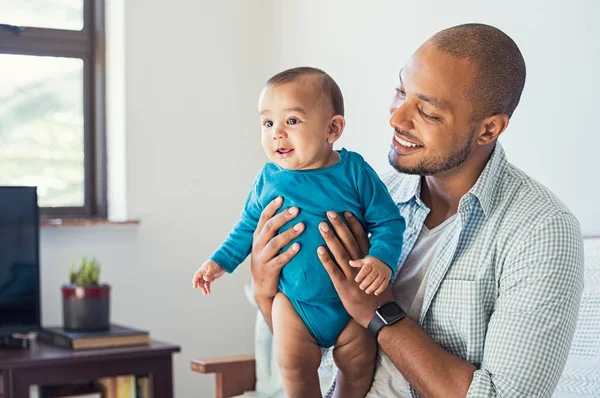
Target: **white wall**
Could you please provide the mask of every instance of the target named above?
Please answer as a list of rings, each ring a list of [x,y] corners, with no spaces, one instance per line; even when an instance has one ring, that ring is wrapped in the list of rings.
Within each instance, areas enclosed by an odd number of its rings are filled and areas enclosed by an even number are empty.
[[[192,274],[234,224],[252,178],[264,160],[259,141],[255,102],[264,80],[277,71],[297,65],[313,65],[329,71],[340,84],[346,98],[348,127],[340,144],[363,153],[379,172],[387,170],[387,149],[391,139],[387,110],[399,70],[418,45],[437,30],[460,23],[476,21],[497,25],[512,36],[523,51],[529,71],[523,99],[503,140],[510,159],[556,192],[578,215],[586,233],[600,232],[600,209],[594,204],[599,195],[595,150],[600,144],[594,119],[600,82],[596,70],[600,70],[599,29],[593,18],[600,15],[600,4],[591,0],[560,6],[544,2],[504,1],[501,8],[470,1],[412,3],[388,0],[369,3],[335,0],[259,1],[231,0],[214,2],[185,0],[157,1],[127,0],[125,21],[126,79],[126,136],[127,203],[129,215],[142,221],[139,226],[46,229],[42,231],[42,270],[43,320],[46,325],[61,323],[59,287],[66,280],[68,266],[82,254],[94,254],[104,263],[103,276],[113,287],[113,320],[150,330],[154,337],[180,344],[184,351],[174,359],[176,394],[180,398],[213,396],[213,378],[194,374],[188,369],[191,358],[252,352],[253,311],[244,299],[243,286],[250,280],[247,265],[215,285],[213,295],[206,298],[190,288]]]
[[[127,0],[125,25],[126,83],[127,204],[129,216],[142,220],[139,226],[42,229],[42,288],[43,320],[45,325],[61,324],[60,285],[67,281],[68,266],[83,254],[95,255],[103,264],[102,277],[113,286],[112,315],[114,321],[149,330],[153,337],[182,345],[182,353],[176,355],[174,364],[176,395],[180,398],[213,396],[214,378],[190,372],[190,359],[252,352],[255,312],[246,301],[243,286],[250,281],[247,263],[237,272],[216,282],[212,296],[206,297],[191,289],[191,278],[197,268],[217,246],[237,219],[252,179],[264,161],[259,139],[259,125],[256,108],[258,95],[263,83],[258,71],[263,69],[266,29],[255,27],[262,14],[261,4],[238,0],[212,2]]]
[[[304,0],[281,2],[277,10],[279,58],[266,75],[285,68],[306,64],[323,68],[337,80],[345,96],[348,126],[340,144],[361,152],[379,173],[388,169],[387,154],[392,135],[388,122],[388,108],[400,69],[420,44],[437,31],[458,24],[470,22],[488,23],[502,29],[514,39],[521,49],[527,65],[528,73],[524,94],[508,129],[501,140],[511,161],[547,186],[561,198],[580,220],[584,233],[600,233],[600,206],[595,205],[600,197],[598,157],[600,138],[597,120],[600,86],[600,48],[598,44],[600,29],[597,20],[600,15],[600,2],[592,0],[562,1],[533,1],[511,0],[499,2],[483,2],[475,0],[414,2],[391,0],[363,2]]]

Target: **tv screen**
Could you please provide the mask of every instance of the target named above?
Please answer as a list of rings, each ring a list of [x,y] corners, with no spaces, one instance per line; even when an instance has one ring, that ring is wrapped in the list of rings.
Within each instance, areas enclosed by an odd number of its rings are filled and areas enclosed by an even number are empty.
[[[40,283],[39,260],[39,216],[36,187],[4,187],[0,188],[0,337],[16,333],[24,333],[40,329]]]

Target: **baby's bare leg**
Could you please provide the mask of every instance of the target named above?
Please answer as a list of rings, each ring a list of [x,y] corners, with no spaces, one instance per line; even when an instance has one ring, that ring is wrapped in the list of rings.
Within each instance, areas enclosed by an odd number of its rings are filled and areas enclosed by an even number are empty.
[[[365,328],[362,327],[353,320],[351,320],[339,336],[333,351],[333,356],[336,364],[340,371],[337,377],[335,390],[333,396],[337,398],[364,398],[370,388],[373,379],[377,350],[377,346],[375,341]]]
[[[281,292],[276,295],[273,305],[272,313],[274,340],[279,366],[281,370],[285,390],[288,398],[322,398],[317,371],[321,360],[321,350],[291,303],[285,295]]]

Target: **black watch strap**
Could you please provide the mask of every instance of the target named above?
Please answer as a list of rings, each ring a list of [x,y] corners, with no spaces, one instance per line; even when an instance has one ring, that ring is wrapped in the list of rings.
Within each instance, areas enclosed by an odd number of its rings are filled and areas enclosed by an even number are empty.
[[[379,333],[379,332],[386,324],[379,316],[377,312],[376,312],[374,316],[370,322],[368,326],[368,330],[373,337],[374,337],[376,341]]]
[[[367,329],[376,340],[380,331],[383,327],[391,325],[401,320],[406,316],[406,312],[397,304],[393,301],[392,301],[378,307],[375,312],[374,316],[370,322]],[[382,307],[387,307],[393,306],[395,310],[393,315],[386,315],[389,311],[382,310]]]

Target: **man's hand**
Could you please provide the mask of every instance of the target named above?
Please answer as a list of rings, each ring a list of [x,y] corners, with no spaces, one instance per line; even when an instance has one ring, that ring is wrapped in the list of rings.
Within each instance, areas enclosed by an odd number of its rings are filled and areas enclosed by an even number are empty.
[[[300,250],[299,244],[295,243],[284,252],[280,254],[281,249],[302,233],[304,229],[304,223],[299,223],[281,234],[276,236],[278,230],[288,222],[297,216],[299,212],[298,208],[292,207],[276,215],[283,202],[283,198],[278,197],[266,206],[262,213],[253,237],[253,244],[251,256],[251,270],[253,281],[255,298],[260,307],[261,302],[273,300],[278,291],[279,278],[282,267],[288,263]]]
[[[333,261],[324,247],[320,246],[317,250],[318,257],[329,274],[346,310],[359,324],[366,328],[374,315],[376,308],[380,305],[392,299],[391,289],[387,288],[378,296],[367,294],[360,289],[359,285],[355,280],[358,270],[349,265],[350,260],[358,260],[364,257],[368,253],[369,245],[367,236],[358,219],[348,212],[344,213],[348,226],[341,219],[339,215],[333,212],[327,212],[328,218],[335,231],[335,234],[326,222],[322,222],[319,226],[320,232],[324,239],[335,260]]]

